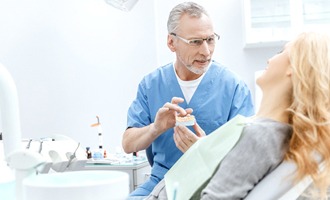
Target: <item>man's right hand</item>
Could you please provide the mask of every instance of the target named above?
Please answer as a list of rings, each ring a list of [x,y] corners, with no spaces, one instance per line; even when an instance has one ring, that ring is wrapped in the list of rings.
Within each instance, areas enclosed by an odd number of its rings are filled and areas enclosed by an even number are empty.
[[[191,108],[185,109],[184,109],[177,104],[184,102],[184,99],[179,97],[173,97],[170,104],[169,102],[168,102],[164,104],[164,106],[159,109],[156,115],[154,123],[155,132],[160,135],[161,134],[170,128],[174,128],[176,121],[176,116],[186,116],[187,114],[191,114],[193,110]]]
[[[184,102],[184,98],[173,97],[170,104],[169,102],[165,103],[163,107],[159,108],[159,109],[156,115],[154,123],[144,127],[138,128],[135,127],[127,129],[126,130],[123,135],[122,145],[125,152],[128,153],[136,152],[147,148],[154,140],[167,130],[174,127],[176,122],[176,116],[185,116],[192,113],[192,109],[188,108],[189,109],[184,109],[177,104]]]

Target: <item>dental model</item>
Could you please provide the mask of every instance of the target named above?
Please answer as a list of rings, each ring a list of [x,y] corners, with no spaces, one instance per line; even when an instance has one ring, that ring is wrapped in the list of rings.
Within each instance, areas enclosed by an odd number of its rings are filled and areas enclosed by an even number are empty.
[[[194,116],[192,115],[187,114],[189,115],[182,117],[176,116],[176,126],[181,125],[187,126],[191,126],[195,124],[195,120],[196,121]]]

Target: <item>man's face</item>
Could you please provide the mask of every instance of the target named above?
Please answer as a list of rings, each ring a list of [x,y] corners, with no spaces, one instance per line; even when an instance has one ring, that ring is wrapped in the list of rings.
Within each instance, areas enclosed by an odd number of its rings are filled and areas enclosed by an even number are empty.
[[[173,46],[171,50],[175,52],[177,59],[176,63],[177,67],[181,68],[183,67],[187,69],[191,72],[195,74],[202,74],[206,71],[208,66],[211,61],[211,58],[216,44],[212,44],[212,39],[217,40],[217,38],[214,34],[213,26],[211,21],[209,17],[205,15],[202,15],[201,18],[191,17],[187,15],[183,15],[180,20],[180,24],[175,36],[171,35],[169,39]],[[196,39],[205,39],[208,38],[210,39],[205,40],[200,44],[195,46],[187,43],[187,39],[189,41]]]

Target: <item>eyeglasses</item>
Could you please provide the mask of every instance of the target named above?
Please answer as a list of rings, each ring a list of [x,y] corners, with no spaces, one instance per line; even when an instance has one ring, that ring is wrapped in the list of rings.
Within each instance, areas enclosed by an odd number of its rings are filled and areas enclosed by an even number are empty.
[[[218,34],[214,33],[213,35],[203,39],[204,38],[196,39],[190,39],[190,40],[183,38],[179,36],[175,33],[170,33],[170,35],[172,35],[176,37],[186,43],[191,46],[198,46],[202,45],[204,41],[206,41],[208,45],[213,45],[217,42],[216,41],[220,39],[220,36]]]

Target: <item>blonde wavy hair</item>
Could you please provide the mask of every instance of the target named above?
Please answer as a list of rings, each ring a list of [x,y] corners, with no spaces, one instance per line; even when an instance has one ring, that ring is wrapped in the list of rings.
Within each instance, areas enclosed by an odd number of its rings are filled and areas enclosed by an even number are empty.
[[[293,160],[297,165],[297,169],[296,180],[298,181],[304,178],[305,176],[310,175],[319,191],[319,198],[326,199],[327,195],[326,193],[329,186],[330,168],[330,36],[325,33],[306,32],[299,35],[296,39],[289,43],[289,57],[292,69],[292,83],[293,87],[292,96],[292,103],[289,109],[291,117],[290,118],[293,128],[293,134],[290,143],[289,150],[286,155],[286,160]],[[324,170],[320,171],[318,167],[321,159],[324,164]]]

